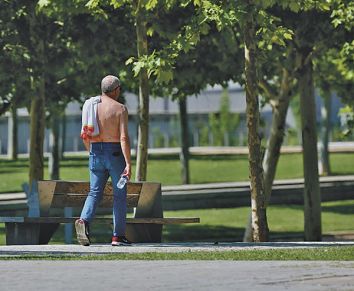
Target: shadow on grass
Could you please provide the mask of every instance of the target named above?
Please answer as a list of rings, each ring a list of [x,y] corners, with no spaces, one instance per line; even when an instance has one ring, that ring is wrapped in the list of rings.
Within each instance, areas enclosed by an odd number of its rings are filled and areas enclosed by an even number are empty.
[[[0,162],[0,166],[2,170],[2,172],[7,172],[9,168],[10,169],[23,169],[27,170],[29,165],[29,162],[27,161],[19,162],[21,161],[7,161],[1,160]]]
[[[349,175],[353,175],[354,173],[354,171],[347,171],[349,170],[345,171],[337,170],[335,172],[331,172],[331,176],[338,176]]]
[[[248,161],[248,156],[246,155],[195,155],[191,156],[191,159],[196,160],[203,160],[220,161],[239,160]]]
[[[87,161],[86,161],[83,163],[74,163],[66,164],[62,163],[60,166],[60,168],[79,168],[84,167],[88,168],[88,158]]]
[[[164,227],[163,232],[163,242],[242,242],[244,233],[244,228],[217,226],[196,226],[174,225],[169,225]],[[91,231],[91,239],[92,243],[101,243],[108,244],[111,242],[112,228],[108,225],[95,225]],[[303,232],[270,232],[270,241],[303,241]],[[52,244],[65,244],[64,233],[64,225],[61,225],[52,238],[50,242]],[[5,242],[5,227],[0,225],[0,234],[4,239]],[[72,243],[76,244],[76,235],[73,228],[73,239]]]
[[[170,225],[164,227],[163,234],[163,240],[166,242],[181,242],[185,241],[212,242],[242,242],[244,234],[244,228],[231,227],[220,226],[200,225],[195,226],[175,225]],[[270,241],[303,241],[303,232],[270,232]]]
[[[23,172],[24,174],[28,173],[26,172],[27,168],[24,169],[23,167],[8,167],[6,168],[0,169],[0,174],[8,174],[15,173],[17,174]]]
[[[345,205],[335,205],[333,206],[322,206],[322,212],[329,212],[343,214],[353,215],[354,213],[354,205],[349,205],[351,206]]]
[[[243,234],[244,232],[244,228],[229,227],[221,226],[199,225],[188,226],[180,225],[166,225],[163,230],[163,240],[166,242],[192,241],[204,241],[208,242],[213,241],[242,241]]]
[[[111,243],[112,229],[109,224],[93,224],[91,230],[90,228],[90,232],[91,234],[90,239],[92,243]],[[64,229],[65,229],[64,225],[60,225],[58,229],[53,236],[50,242],[50,243],[55,244],[63,244],[65,241]],[[76,235],[74,227],[73,226],[73,231],[72,236],[74,245],[76,242]]]
[[[248,161],[248,159],[247,155],[195,155],[191,154],[190,157],[191,160],[205,160],[218,161],[223,160],[221,161],[228,160],[244,160]],[[153,160],[172,161],[178,161],[179,159],[179,154],[169,154],[167,155],[160,155],[162,156],[156,155],[149,155],[149,160]]]

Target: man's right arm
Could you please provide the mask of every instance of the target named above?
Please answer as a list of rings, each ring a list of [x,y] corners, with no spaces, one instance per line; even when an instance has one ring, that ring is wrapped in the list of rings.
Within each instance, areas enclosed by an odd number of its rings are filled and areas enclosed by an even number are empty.
[[[128,131],[128,112],[125,106],[124,107],[120,120],[120,140],[122,148],[123,155],[125,159],[126,165],[126,167],[123,173],[123,174],[128,176],[129,180],[131,176],[131,153],[129,136]]]
[[[83,106],[82,111],[82,119],[81,136],[82,140],[87,151],[91,150],[90,149],[90,141],[87,135],[86,129],[85,128],[87,125],[88,121],[87,112],[87,108],[88,104],[87,100],[86,100]]]

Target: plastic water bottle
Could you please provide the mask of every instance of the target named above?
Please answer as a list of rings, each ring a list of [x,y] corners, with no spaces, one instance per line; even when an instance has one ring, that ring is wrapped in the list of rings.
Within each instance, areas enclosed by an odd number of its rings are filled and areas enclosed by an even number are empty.
[[[119,180],[117,184],[117,186],[119,189],[123,189],[125,185],[128,181],[128,177],[123,175]]]

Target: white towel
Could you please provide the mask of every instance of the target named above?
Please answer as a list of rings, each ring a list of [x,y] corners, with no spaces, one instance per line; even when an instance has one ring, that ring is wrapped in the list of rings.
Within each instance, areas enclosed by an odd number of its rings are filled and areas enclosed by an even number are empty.
[[[90,139],[95,136],[99,135],[99,128],[97,120],[97,113],[98,105],[101,101],[101,96],[97,96],[93,97],[90,97],[92,98],[86,100],[83,106],[82,115],[82,121],[81,138],[84,139]]]

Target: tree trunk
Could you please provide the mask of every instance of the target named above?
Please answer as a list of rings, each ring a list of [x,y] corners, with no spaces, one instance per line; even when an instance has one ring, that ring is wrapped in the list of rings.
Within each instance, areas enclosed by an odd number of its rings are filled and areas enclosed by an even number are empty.
[[[142,68],[139,74],[139,115],[138,138],[137,152],[136,173],[135,177],[136,181],[145,181],[147,177],[148,144],[149,122],[149,92],[148,77],[146,69]],[[137,45],[138,57],[149,54],[148,53],[147,32],[146,27],[146,21],[142,9],[143,11],[141,0],[137,1],[136,23]]]
[[[54,113],[55,114],[51,114],[51,123],[50,144],[50,153],[49,157],[48,168],[51,181],[52,180],[58,180],[60,177],[59,163],[60,161],[59,141],[60,129],[60,118],[58,118],[58,115]]]
[[[62,116],[61,119],[62,128],[61,126],[61,135],[60,152],[60,160],[63,160],[64,158],[65,147],[66,133],[66,121],[65,108]]]
[[[321,230],[321,202],[319,182],[318,167],[317,142],[316,117],[316,108],[314,92],[313,73],[313,67],[311,58],[306,49],[298,51],[298,71],[299,75],[298,79],[299,85],[302,134],[303,160],[304,174],[304,211],[305,223],[304,227],[305,231],[305,241],[320,241],[322,237]]]
[[[39,180],[42,180],[44,176],[44,166],[43,147],[45,131],[45,71],[46,67],[45,48],[45,41],[44,39],[46,26],[42,14],[36,12],[36,2],[30,2],[29,7],[29,29],[33,58],[31,81],[31,87],[34,97],[32,97],[30,107],[30,136],[29,179],[30,191],[32,191],[32,183]]]
[[[280,151],[284,138],[286,126],[286,118],[290,100],[292,95],[291,87],[289,84],[291,80],[289,73],[286,69],[283,69],[282,81],[279,95],[278,95],[276,100],[274,100],[272,110],[273,108],[272,122],[270,134],[267,144],[267,149],[263,160],[264,178],[264,190],[266,202],[266,206],[268,206],[270,200],[272,188],[280,155]],[[252,232],[251,219],[250,217],[244,236],[243,241],[248,242],[252,241]]]
[[[319,174],[322,175],[327,176],[331,174],[330,165],[328,145],[329,143],[329,137],[331,129],[331,94],[329,85],[325,84],[322,88],[322,99],[324,104],[321,108],[321,130],[320,149],[319,170]]]
[[[255,242],[264,241],[268,241],[268,227],[266,213],[265,196],[263,182],[262,155],[261,152],[261,140],[259,134],[259,105],[257,88],[258,84],[256,68],[256,44],[255,21],[255,7],[253,1],[247,1],[248,16],[245,23],[244,30],[245,54],[246,99],[247,107],[248,146],[249,152],[249,166],[251,193],[252,224],[253,234],[253,239]]]
[[[18,131],[18,123],[17,110],[17,106],[16,102],[13,101],[11,107],[11,115],[8,120],[8,158],[12,160],[17,160],[18,156],[18,137],[17,139]]]
[[[187,102],[186,98],[181,98],[179,101],[180,120],[181,132],[181,153],[180,151],[181,171],[182,183],[185,184],[189,184],[190,182],[189,171],[189,136],[188,123],[187,106]]]
[[[32,98],[31,102],[30,119],[30,167],[29,172],[30,186],[33,180],[42,180],[44,176],[44,168],[43,149],[45,122],[45,90],[44,75],[38,81],[38,96]]]

